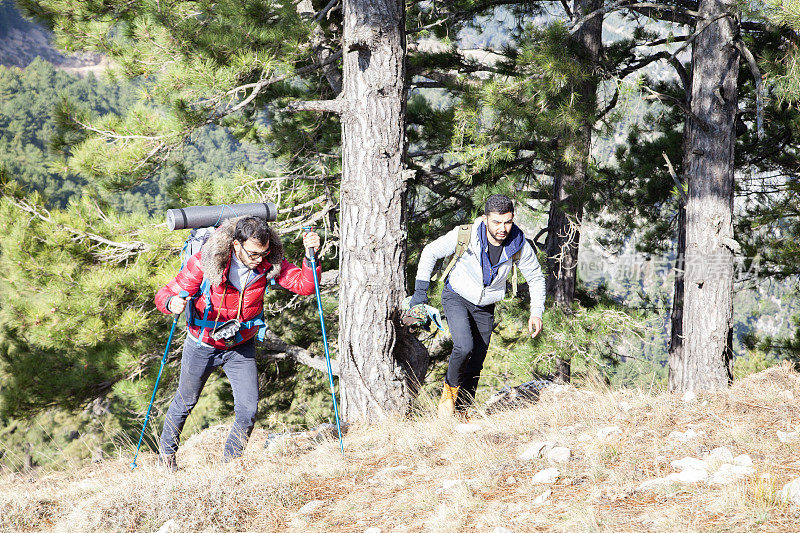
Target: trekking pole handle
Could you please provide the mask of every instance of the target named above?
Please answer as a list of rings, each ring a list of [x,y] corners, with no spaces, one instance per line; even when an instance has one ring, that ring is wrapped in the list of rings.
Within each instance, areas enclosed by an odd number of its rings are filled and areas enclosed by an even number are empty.
[[[181,290],[178,294],[177,296],[180,298],[186,299],[190,296],[189,292],[185,290]],[[177,313],[173,313],[175,316],[175,320],[177,320],[177,319],[181,312]]]
[[[316,250],[313,248],[307,248],[306,251],[306,255],[311,261],[315,261],[316,259]],[[314,226],[309,225],[307,226],[303,226],[302,230],[303,230],[304,233],[308,233],[313,231],[315,229]]]

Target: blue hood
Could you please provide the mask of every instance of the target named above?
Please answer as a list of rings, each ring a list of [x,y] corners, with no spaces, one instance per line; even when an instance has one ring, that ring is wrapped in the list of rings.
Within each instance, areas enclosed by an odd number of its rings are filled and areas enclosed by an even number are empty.
[[[487,231],[485,223],[481,222],[478,232],[481,252],[480,255],[484,287],[489,286],[497,275],[498,267],[510,258],[523,247],[525,240],[523,233],[514,223],[509,234],[503,242],[501,255],[497,265],[490,265],[488,253],[488,242]]]

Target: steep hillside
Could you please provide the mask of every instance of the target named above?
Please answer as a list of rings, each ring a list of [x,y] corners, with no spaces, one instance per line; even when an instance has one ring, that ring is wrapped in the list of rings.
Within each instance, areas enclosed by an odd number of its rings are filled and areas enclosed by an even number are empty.
[[[6,66],[25,67],[38,57],[50,62],[58,68],[76,74],[83,75],[91,71],[97,72],[107,65],[106,60],[97,54],[87,54],[65,55],[54,48],[50,43],[50,33],[45,29],[23,18],[15,6],[13,0],[0,0],[0,65]]]
[[[120,447],[120,458],[65,472],[53,472],[33,479],[21,474],[0,478],[0,530],[74,531],[412,531],[799,531],[800,503],[800,375],[785,364],[746,378],[724,393],[681,396],[637,390],[577,389],[570,386],[545,387],[537,404],[491,415],[477,413],[466,423],[437,421],[427,410],[412,420],[388,420],[376,425],[353,427],[346,436],[344,460],[335,439],[277,438],[265,449],[266,433],[256,431],[244,458],[227,465],[219,464],[219,450],[225,436],[225,427],[212,428],[190,439],[178,453],[180,471],[171,475],[156,469],[154,455],[141,456],[138,469],[130,471],[131,449]]]

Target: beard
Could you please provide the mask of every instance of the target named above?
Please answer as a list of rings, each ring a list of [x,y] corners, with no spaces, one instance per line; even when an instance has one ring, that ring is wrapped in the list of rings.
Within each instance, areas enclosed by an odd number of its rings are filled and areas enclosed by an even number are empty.
[[[489,231],[491,232],[490,233],[494,240],[495,240],[500,243],[502,243],[508,235],[508,233],[503,230],[497,230],[494,232]]]

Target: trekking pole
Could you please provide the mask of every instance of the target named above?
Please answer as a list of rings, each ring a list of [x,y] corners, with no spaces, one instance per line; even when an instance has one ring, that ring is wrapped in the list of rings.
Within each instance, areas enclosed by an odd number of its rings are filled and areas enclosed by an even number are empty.
[[[162,359],[160,368],[145,418],[143,426],[140,435],[133,461],[131,464],[131,469],[135,469],[137,466],[136,462],[147,424],[149,420],[151,410],[156,394],[162,373],[167,359],[168,353],[174,334],[174,333],[180,314],[175,314],[173,320],[166,347]],[[188,291],[181,291],[178,296],[181,298],[185,298],[189,296]]]
[[[319,283],[316,266],[316,256],[314,248],[310,248],[307,255],[312,268],[316,297],[324,347],[324,351],[332,398],[337,429],[341,453],[344,458],[343,442],[336,398],[334,382],[330,359],[328,343],[326,333]],[[306,226],[302,228],[306,232],[312,231],[314,227]]]

